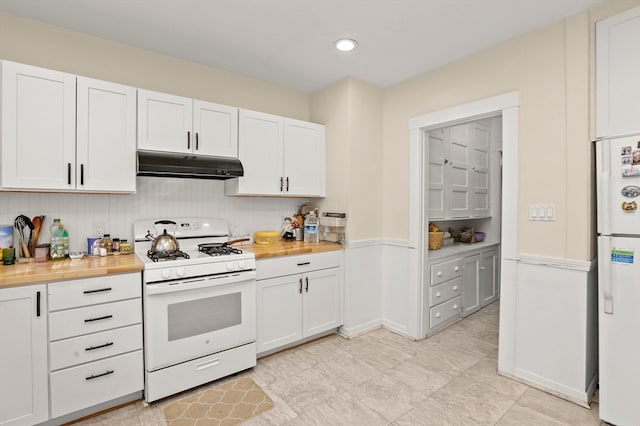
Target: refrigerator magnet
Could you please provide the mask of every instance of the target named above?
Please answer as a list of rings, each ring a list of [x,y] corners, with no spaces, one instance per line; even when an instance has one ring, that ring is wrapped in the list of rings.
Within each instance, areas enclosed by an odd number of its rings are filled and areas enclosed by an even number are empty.
[[[611,249],[611,262],[617,263],[632,264],[634,263],[634,250],[615,249]]]
[[[623,211],[628,212],[635,212],[637,209],[637,203],[634,201],[628,202],[624,201],[621,206]]]
[[[639,196],[640,194],[640,187],[635,185],[630,185],[623,187],[621,191],[622,195],[628,198],[634,198]]]

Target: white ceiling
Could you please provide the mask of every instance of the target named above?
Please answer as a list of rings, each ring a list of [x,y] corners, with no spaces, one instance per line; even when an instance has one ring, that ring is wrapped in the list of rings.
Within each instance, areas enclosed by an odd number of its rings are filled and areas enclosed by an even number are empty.
[[[308,92],[317,90],[348,76],[358,77],[384,88],[589,8],[606,0],[270,0],[0,0],[0,11],[31,18],[112,40]],[[358,49],[349,53],[337,52],[332,43],[343,35],[359,41]]]

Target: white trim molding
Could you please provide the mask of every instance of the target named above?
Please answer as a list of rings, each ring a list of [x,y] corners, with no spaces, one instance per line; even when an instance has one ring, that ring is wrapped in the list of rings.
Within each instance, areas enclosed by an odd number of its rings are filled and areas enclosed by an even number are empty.
[[[518,116],[519,96],[517,91],[507,93],[434,112],[409,119],[409,248],[409,267],[407,301],[408,325],[407,334],[417,339],[424,338],[426,330],[423,330],[422,309],[423,293],[422,288],[426,243],[425,239],[426,233],[425,229],[427,205],[425,185],[424,166],[426,151],[424,136],[426,130],[487,117],[502,116],[502,139],[503,165],[502,194],[509,194],[509,197],[503,197],[502,204],[501,224],[502,230],[501,252],[502,260],[516,257],[517,246],[518,160],[517,150],[518,142]],[[515,271],[504,267],[500,275],[503,283],[517,282]]]

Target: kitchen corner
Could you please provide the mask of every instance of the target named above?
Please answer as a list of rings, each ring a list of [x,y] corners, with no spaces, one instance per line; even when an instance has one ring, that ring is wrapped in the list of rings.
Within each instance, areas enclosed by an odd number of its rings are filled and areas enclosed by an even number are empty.
[[[239,248],[253,252],[257,260],[267,258],[283,256],[304,254],[317,253],[344,249],[344,245],[338,243],[323,241],[316,243],[306,243],[302,241],[280,241],[274,244],[259,244],[243,245]]]

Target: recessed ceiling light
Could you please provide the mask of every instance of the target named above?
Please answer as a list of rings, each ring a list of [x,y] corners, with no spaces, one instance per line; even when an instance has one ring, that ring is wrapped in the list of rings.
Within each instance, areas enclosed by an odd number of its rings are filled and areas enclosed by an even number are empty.
[[[341,51],[347,52],[353,50],[357,46],[358,42],[352,39],[344,38],[343,39],[339,39],[334,43],[336,48]]]

